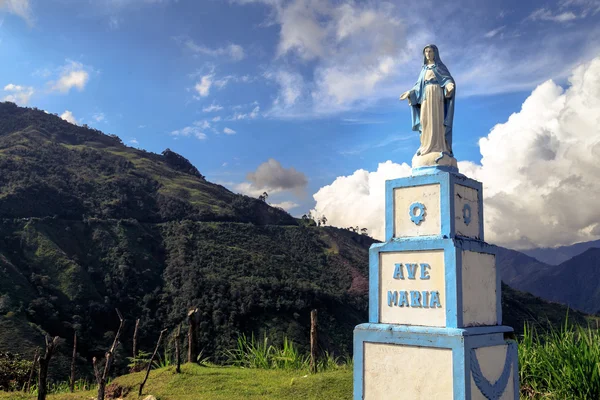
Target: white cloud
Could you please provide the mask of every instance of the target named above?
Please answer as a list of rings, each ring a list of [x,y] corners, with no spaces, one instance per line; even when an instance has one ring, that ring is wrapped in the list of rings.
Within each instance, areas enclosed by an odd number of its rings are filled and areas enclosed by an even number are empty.
[[[65,111],[65,112],[60,115],[60,118],[72,124],[77,125],[78,125],[78,123],[72,112],[68,110]]]
[[[233,116],[229,117],[228,120],[236,120],[253,119],[257,118],[259,116],[260,108],[257,104],[251,111],[247,113],[235,112]]]
[[[600,194],[600,129],[600,56],[592,61],[576,68],[570,78],[570,87],[564,90],[552,81],[545,82],[536,88],[524,102],[520,111],[511,115],[505,123],[496,125],[489,134],[479,142],[482,157],[480,166],[470,162],[459,162],[461,173],[483,182],[486,240],[501,245],[517,248],[521,247],[566,245],[600,238],[600,207],[596,206]],[[351,176],[339,177],[330,185],[320,189],[314,196],[317,203],[312,213],[326,216],[331,224],[342,227],[359,225],[367,228],[379,239],[383,238],[384,180],[409,175],[409,166],[394,164],[389,161],[381,164],[376,172],[357,171]]]
[[[284,202],[276,203],[271,203],[270,205],[274,207],[278,207],[283,209],[286,211],[288,211],[299,206],[300,205],[292,201],[282,201]]]
[[[484,36],[486,38],[490,38],[494,37],[503,31],[506,27],[507,26],[501,26],[497,28],[496,28],[485,33]]]
[[[22,18],[26,21],[31,24],[32,22],[32,18],[30,2],[29,0],[0,0],[0,11],[5,11],[16,15]]]
[[[84,89],[89,79],[89,74],[86,67],[81,63],[69,60],[68,59],[66,65],[61,68],[61,74],[57,81],[50,83],[52,90],[64,93],[69,92],[73,87],[81,91]]]
[[[129,140],[129,143],[136,145],[140,144],[139,143],[137,139],[136,138],[132,138],[134,139]]]
[[[219,116],[215,116],[217,117],[214,117],[210,120],[213,122],[217,122],[221,121],[222,118]]]
[[[285,109],[295,105],[297,101],[302,95],[305,90],[305,85],[303,77],[298,73],[281,69],[274,72],[269,72],[265,74],[266,78],[273,80],[279,85],[279,93],[273,105],[278,109]]]
[[[105,114],[101,112],[97,112],[99,113],[95,113],[92,117],[96,122],[101,122],[106,121]]]
[[[317,216],[326,216],[330,225],[341,227],[355,226],[366,227],[374,238],[383,239],[384,231],[385,180],[397,178],[410,175],[411,169],[405,162],[401,165],[388,161],[379,165],[377,171],[371,172],[362,169],[355,171],[352,175],[339,177],[330,185],[322,187],[313,196],[316,202],[315,208],[311,212]]]
[[[235,61],[239,61],[245,58],[246,54],[242,46],[240,45],[231,43],[224,47],[210,48],[206,46],[202,45],[196,44],[192,39],[184,37],[177,37],[176,40],[188,49],[194,53],[198,54],[202,54],[214,57],[222,56],[226,56]]]
[[[210,127],[210,124],[206,121],[195,121],[191,126],[187,126],[181,129],[170,132],[170,136],[181,137],[186,137],[193,136],[200,140],[203,140],[207,138],[207,135],[202,131]]]
[[[195,85],[195,89],[200,96],[205,97],[209,95],[211,86],[212,86],[212,82],[215,75],[212,74],[208,75],[202,76],[200,81]]]
[[[10,83],[4,87],[4,90],[7,94],[4,96],[3,101],[9,101],[17,104],[22,106],[27,105],[30,99],[34,95],[35,91],[33,87],[23,86],[17,85]]]
[[[549,10],[545,8],[541,8],[536,10],[529,15],[528,19],[537,20],[559,22],[563,23],[577,19],[577,16],[571,11],[565,11],[558,14],[554,14]]]
[[[226,135],[231,135],[236,134],[236,131],[227,127],[226,127],[223,129],[223,133],[228,134]]]
[[[212,103],[210,106],[204,107],[202,111],[205,112],[216,112],[224,109],[223,108],[223,107],[217,104]]]

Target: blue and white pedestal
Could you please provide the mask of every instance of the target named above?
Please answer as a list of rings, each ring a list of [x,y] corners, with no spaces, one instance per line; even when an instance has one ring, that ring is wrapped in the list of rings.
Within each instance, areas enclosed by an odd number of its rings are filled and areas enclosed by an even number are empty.
[[[495,247],[483,242],[482,188],[480,183],[457,173],[433,169],[428,173],[386,182],[386,242],[372,245],[370,251],[369,302],[369,323],[356,326],[354,334],[354,399],[392,399],[519,399],[519,391],[516,342],[505,338],[513,329],[502,325],[500,291],[501,285],[495,262]]]

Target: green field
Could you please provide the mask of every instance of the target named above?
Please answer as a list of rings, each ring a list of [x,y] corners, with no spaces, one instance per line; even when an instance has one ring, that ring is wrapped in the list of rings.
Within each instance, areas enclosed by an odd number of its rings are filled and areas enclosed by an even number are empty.
[[[330,371],[312,375],[302,371],[248,369],[229,367],[206,367],[193,364],[184,364],[181,374],[177,374],[173,366],[151,371],[150,376],[144,388],[142,399],[151,394],[159,400],[175,399],[180,400],[262,399],[266,400],[309,399],[319,400],[352,399],[352,372],[349,368]],[[129,391],[122,399],[138,399],[137,393],[145,371],[116,378],[113,382]],[[64,394],[50,394],[48,400],[95,399],[96,390]],[[35,399],[36,395],[26,395],[14,392],[10,393],[0,393],[0,399]]]

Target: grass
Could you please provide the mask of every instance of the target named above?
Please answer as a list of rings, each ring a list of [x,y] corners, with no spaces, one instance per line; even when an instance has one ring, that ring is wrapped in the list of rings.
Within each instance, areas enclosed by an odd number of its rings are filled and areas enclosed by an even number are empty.
[[[570,326],[566,324],[560,329],[554,329],[544,335],[540,335],[534,330],[527,327],[519,344],[519,370],[522,394],[524,398],[556,400],[568,399],[579,400],[600,399],[600,334],[597,329]]]
[[[168,354],[155,365],[163,367],[151,371],[150,377],[144,389],[144,396],[138,398],[137,392],[145,372],[134,373],[116,378],[113,382],[125,390],[124,399],[143,399],[150,393],[160,400],[177,399],[262,399],[269,400],[292,399],[324,399],[331,400],[352,398],[352,359],[348,356],[341,359],[327,353],[319,359],[318,374],[309,374],[309,358],[299,352],[291,342],[284,338],[283,346],[279,347],[270,343],[267,337],[256,341],[254,337],[241,336],[238,340],[237,348],[227,353],[229,366],[216,366],[202,359],[200,364],[183,364],[181,374],[177,374]],[[519,341],[519,370],[522,400],[583,400],[600,399],[600,330],[589,327],[585,328],[566,324],[559,329],[554,329],[541,335],[529,326],[525,327],[524,334]],[[67,393],[68,388],[59,385],[50,388],[49,400],[88,399],[95,398],[96,390]],[[0,399],[35,399],[35,394],[5,393],[0,392]]]
[[[194,364],[183,364],[181,374],[176,374],[174,366],[153,370],[144,388],[142,399],[151,394],[161,400],[210,400],[252,399],[277,400],[300,399],[317,400],[352,399],[352,371],[348,369],[332,370],[313,375],[300,371],[273,369],[266,370],[230,367],[205,367]],[[130,391],[123,399],[138,399],[137,392],[145,372],[140,372],[116,378],[113,382]],[[96,395],[96,391],[82,391],[77,393],[51,394],[46,398],[50,400],[89,400]],[[0,393],[0,399],[28,400],[35,399],[36,395],[25,395],[21,393]]]

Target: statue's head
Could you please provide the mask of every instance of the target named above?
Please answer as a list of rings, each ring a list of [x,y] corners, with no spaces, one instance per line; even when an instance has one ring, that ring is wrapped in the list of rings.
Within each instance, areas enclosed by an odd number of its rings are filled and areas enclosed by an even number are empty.
[[[426,64],[431,63],[436,63],[440,60],[437,46],[433,44],[428,44],[430,45],[425,46],[423,50],[424,62],[422,63]]]

